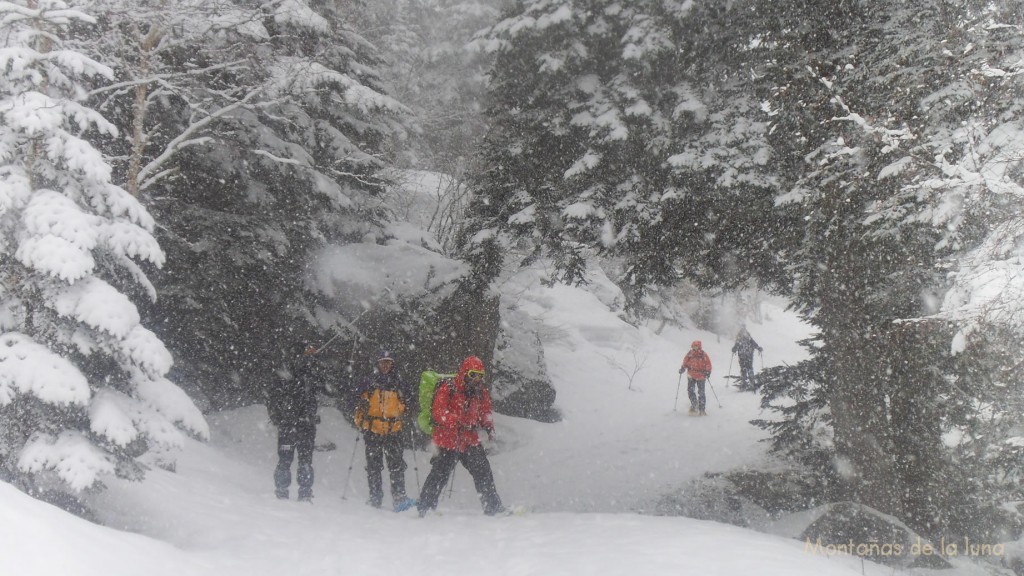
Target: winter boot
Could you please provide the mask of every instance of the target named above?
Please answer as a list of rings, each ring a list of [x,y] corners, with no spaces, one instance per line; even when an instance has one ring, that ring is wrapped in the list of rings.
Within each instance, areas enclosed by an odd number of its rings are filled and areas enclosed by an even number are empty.
[[[691,405],[688,412],[692,415],[697,413],[695,406]]]
[[[508,510],[504,506],[499,504],[498,506],[492,509],[488,509],[484,511],[484,514],[488,516],[499,516],[508,515]]]
[[[289,499],[289,491],[286,489],[276,489],[275,494],[278,499],[286,500]]]

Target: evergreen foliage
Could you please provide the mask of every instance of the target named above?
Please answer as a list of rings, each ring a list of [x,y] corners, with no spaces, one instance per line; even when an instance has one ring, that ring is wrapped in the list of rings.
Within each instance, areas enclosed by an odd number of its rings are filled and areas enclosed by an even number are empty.
[[[381,63],[376,48],[332,15],[332,4],[295,1],[256,6],[245,2],[177,5],[173,9],[139,6],[138,13],[122,13],[111,3],[105,20],[113,37],[122,34],[113,66],[133,79],[120,93],[96,95],[128,119],[137,86],[147,85],[139,187],[161,224],[160,238],[168,253],[168,265],[153,277],[162,299],[149,309],[154,325],[180,360],[176,376],[211,408],[242,405],[259,399],[259,390],[273,378],[275,368],[296,340],[319,342],[335,320],[309,288],[308,261],[329,242],[346,243],[378,235],[386,216],[378,200],[387,182],[378,175],[387,164],[388,143],[402,137],[408,109],[385,94],[377,68]],[[123,32],[144,28],[163,31],[149,53],[146,71],[137,66],[139,44]],[[133,172],[124,164],[120,167],[129,178]]]
[[[639,306],[648,286],[669,285],[685,277],[705,287],[739,282],[739,269],[770,267],[770,262],[753,257],[772,237],[752,235],[751,217],[769,210],[772,201],[767,170],[766,117],[756,113],[759,106],[727,70],[738,56],[736,35],[718,16],[717,4],[638,2],[627,5],[612,1],[583,4],[567,0],[555,2],[520,2],[517,11],[490,29],[485,47],[495,53],[488,117],[492,125],[483,148],[483,168],[475,182],[475,229],[486,232],[476,239],[525,250],[528,259],[544,255],[554,259],[562,281],[582,282],[588,261],[596,254],[625,260],[622,284],[630,287],[631,307]],[[751,210],[735,210],[741,202]]]
[[[942,441],[972,402],[960,396],[962,378],[949,375],[970,332],[979,316],[1017,326],[1014,200],[1018,188],[1019,68],[1019,15],[995,3],[764,1],[718,3],[521,1],[486,37],[496,58],[490,89],[492,128],[486,138],[473,208],[475,236],[467,237],[467,251],[495,258],[513,249],[555,260],[562,280],[577,282],[595,255],[621,257],[629,264],[622,278],[638,311],[647,287],[688,279],[703,287],[727,287],[753,277],[785,296],[820,333],[808,344],[811,360],[767,374],[766,405],[780,409],[783,421],[760,423],[773,431],[776,447],[834,480],[835,498],[852,498],[900,517],[925,534],[983,529],[988,508],[954,505],[955,498],[984,498],[968,474],[955,474],[955,455]],[[1013,304],[994,307],[993,281]],[[940,303],[952,267],[954,290]],[[477,272],[485,276],[497,268],[487,259]],[[961,331],[954,339],[945,320],[954,320]]]
[[[5,42],[0,51],[0,290],[0,476],[32,492],[51,491],[74,493],[101,485],[104,475],[138,478],[146,468],[136,459],[148,450],[162,451],[183,444],[182,430],[200,437],[209,435],[205,420],[186,395],[165,377],[173,359],[158,337],[144,327],[137,309],[124,292],[134,285],[154,294],[140,261],[159,267],[166,258],[153,236],[154,220],[137,200],[112,181],[112,169],[89,140],[117,136],[117,128],[85,103],[85,82],[112,80],[113,70],[73,49],[72,28],[92,24],[94,18],[57,0],[0,3],[0,25]]]

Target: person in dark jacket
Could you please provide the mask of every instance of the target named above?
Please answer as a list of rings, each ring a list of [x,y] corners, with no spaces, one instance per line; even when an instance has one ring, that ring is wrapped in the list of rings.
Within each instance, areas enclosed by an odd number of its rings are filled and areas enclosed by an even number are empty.
[[[740,377],[741,383],[747,383],[752,389],[756,390],[757,386],[754,376],[753,361],[753,354],[755,350],[760,353],[764,350],[752,337],[747,330],[745,326],[742,326],[737,336],[731,351],[737,355],[741,372]]]
[[[415,398],[413,385],[403,382],[395,367],[391,351],[383,350],[378,353],[376,370],[373,375],[358,385],[354,391],[356,397],[355,424],[362,431],[365,442],[366,469],[370,494],[369,505],[380,508],[383,500],[382,474],[386,458],[389,473],[393,509],[399,512],[415,505],[415,501],[407,496],[405,485],[405,473],[407,466],[404,460],[402,437],[405,423],[404,418],[408,406]]]
[[[295,349],[295,355],[278,373],[279,378],[269,391],[267,406],[270,420],[277,428],[278,434],[277,441],[278,463],[274,472],[275,492],[279,499],[289,499],[289,488],[292,482],[291,467],[297,452],[298,458],[296,477],[298,488],[298,500],[311,502],[314,479],[313,458],[316,430],[319,418],[317,414],[318,404],[317,395],[322,387],[322,381],[314,365],[317,348],[303,344]]]
[[[431,460],[432,468],[423,486],[417,507],[421,517],[436,506],[440,493],[457,464],[461,462],[473,478],[485,514],[494,515],[505,511],[496,489],[491,468],[478,435],[479,430],[485,430],[492,439],[494,432],[490,394],[484,384],[485,371],[483,362],[474,355],[465,359],[456,378],[440,385],[435,394],[432,407],[433,426],[433,441],[439,452]]]

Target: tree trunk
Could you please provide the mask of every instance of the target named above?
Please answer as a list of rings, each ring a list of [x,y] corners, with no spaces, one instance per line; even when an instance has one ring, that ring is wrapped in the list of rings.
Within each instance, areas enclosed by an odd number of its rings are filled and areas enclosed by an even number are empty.
[[[145,135],[146,101],[148,96],[149,88],[148,83],[139,83],[134,90],[131,151],[125,189],[134,196],[138,196],[141,183],[138,180],[142,165],[142,158],[145,147]],[[158,26],[153,25],[145,37],[141,37],[141,33],[136,30],[140,52],[140,79],[146,78],[150,72],[150,58],[152,50],[158,45],[163,33]]]
[[[943,536],[950,537],[949,515],[955,499],[966,498],[962,487],[956,482],[942,443],[941,425],[944,408],[941,397],[946,388],[936,364],[939,350],[947,340],[933,337],[931,328],[924,324],[908,324],[894,327],[888,335],[889,347],[896,354],[889,364],[892,376],[891,415],[895,462],[905,490],[905,521],[918,532],[934,537]]]
[[[827,397],[832,416],[838,472],[844,483],[844,491],[849,499],[902,518],[903,489],[896,469],[886,396],[885,351],[873,329],[854,311],[867,309],[859,306],[853,293],[834,290],[827,305],[819,311],[826,352],[831,361],[827,387]]]

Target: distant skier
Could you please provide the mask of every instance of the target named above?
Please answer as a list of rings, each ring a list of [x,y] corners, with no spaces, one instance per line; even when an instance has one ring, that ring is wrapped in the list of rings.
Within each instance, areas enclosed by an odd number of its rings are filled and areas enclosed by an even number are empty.
[[[764,350],[752,337],[747,330],[745,326],[742,326],[736,338],[735,344],[732,348],[732,352],[738,356],[740,369],[740,377],[741,383],[747,383],[753,391],[757,389],[757,384],[754,377],[753,362],[753,354],[756,349],[760,353]]]
[[[386,457],[388,467],[393,508],[397,512],[410,508],[416,502],[406,495],[404,449],[402,442],[403,418],[408,404],[414,397],[412,385],[403,382],[398,372],[394,367],[394,359],[390,351],[382,350],[378,353],[376,369],[372,376],[363,381],[354,391],[356,397],[355,424],[363,432],[365,443],[366,468],[370,496],[368,504],[380,509],[383,499],[382,475]]]
[[[457,376],[439,386],[433,399],[432,412],[434,422],[433,440],[439,451],[431,460],[432,467],[422,489],[418,504],[419,516],[425,516],[428,511],[436,507],[440,493],[457,463],[461,462],[473,478],[485,515],[495,515],[505,511],[496,490],[491,468],[479,439],[478,430],[485,430],[489,437],[493,437],[494,429],[491,410],[491,398],[484,384],[485,371],[483,362],[473,355],[464,360]]]
[[[685,356],[679,372],[681,375],[685,370],[688,374],[688,394],[690,402],[689,414],[707,415],[705,410],[706,404],[705,390],[706,380],[711,376],[712,366],[709,356],[702,350],[702,341],[696,340],[691,343],[691,349]]]
[[[276,497],[288,500],[291,481],[291,466],[297,452],[298,458],[296,477],[298,487],[298,500],[311,502],[314,479],[313,457],[316,429],[319,420],[317,395],[323,388],[322,379],[316,369],[314,355],[318,352],[316,348],[303,343],[296,347],[294,354],[277,373],[278,379],[268,392],[267,405],[270,421],[278,428],[277,448],[279,460],[274,473]]]

